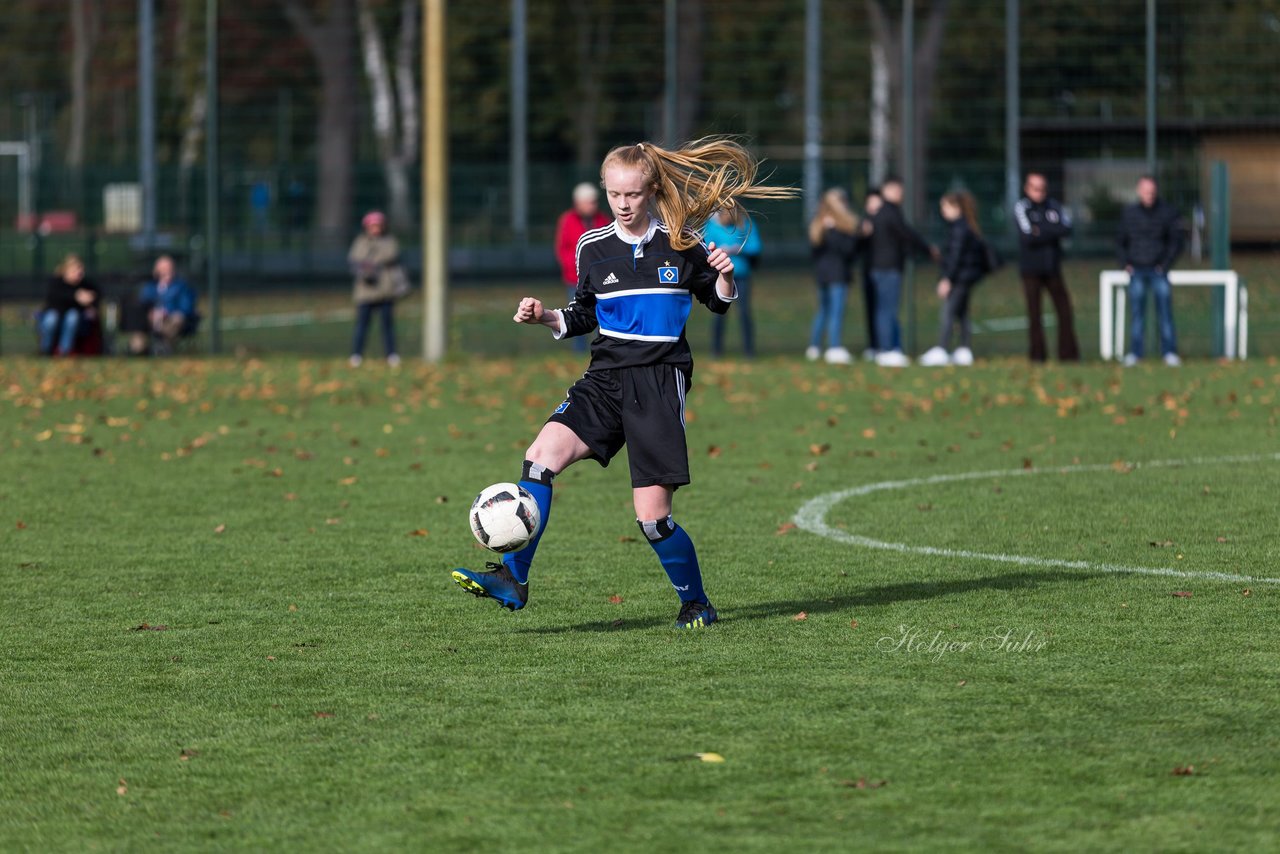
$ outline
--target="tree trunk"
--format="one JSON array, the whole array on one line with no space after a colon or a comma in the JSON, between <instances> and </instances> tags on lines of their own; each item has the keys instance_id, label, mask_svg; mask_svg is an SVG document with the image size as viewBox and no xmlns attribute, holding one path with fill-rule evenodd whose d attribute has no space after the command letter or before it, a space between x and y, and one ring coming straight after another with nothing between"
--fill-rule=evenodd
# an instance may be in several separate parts
<instances>
[{"instance_id":1,"label":"tree trunk","mask_svg":"<svg viewBox=\"0 0 1280 854\"><path fill-rule=\"evenodd\" d=\"M677 76L676 133L672 143L678 143L688 140L697 126L701 104L703 54L704 46L703 41L706 19L704 0L681 0L677 6L678 36L677 47Z\"/></svg>"},{"instance_id":2,"label":"tree trunk","mask_svg":"<svg viewBox=\"0 0 1280 854\"><path fill-rule=\"evenodd\" d=\"M570 5L572 17L577 26L576 50L578 91L575 108L572 112L574 119L575 161L580 172L586 173L594 167L603 153L599 151L599 120L603 95L603 80L604 59L610 47L610 31L606 17L609 13L591 0L572 0Z\"/></svg>"},{"instance_id":3,"label":"tree trunk","mask_svg":"<svg viewBox=\"0 0 1280 854\"><path fill-rule=\"evenodd\" d=\"M67 146L66 165L76 170L83 166L86 143L86 133L89 104L89 71L92 55L101 31L101 15L100 0L70 0L70 19L72 35L70 128Z\"/></svg>"},{"instance_id":4,"label":"tree trunk","mask_svg":"<svg viewBox=\"0 0 1280 854\"><path fill-rule=\"evenodd\" d=\"M419 120L417 90L413 75L417 22L417 3L413 0L403 0L400 10L400 24L393 81L382 40L369 0L358 0L358 20L363 61L371 99L373 128L388 194L388 216L393 230L408 230L413 226L409 167L416 157Z\"/></svg>"},{"instance_id":5,"label":"tree trunk","mask_svg":"<svg viewBox=\"0 0 1280 854\"><path fill-rule=\"evenodd\" d=\"M871 62L871 83L869 140L870 156L868 179L870 187L878 187L888 174L891 142L890 68L888 58L883 44L873 41L870 46Z\"/></svg>"},{"instance_id":6,"label":"tree trunk","mask_svg":"<svg viewBox=\"0 0 1280 854\"><path fill-rule=\"evenodd\" d=\"M912 56L915 88L913 149L914 157L910 175L902 176L911 180L913 209L919 215L924 209L928 156L928 134L934 106L933 101L937 68L943 42L949 10L949 0L931 0L922 35L915 47ZM876 172L875 125L878 90L876 77L877 53L882 51L888 79L888 99L891 104L902 104L902 62L901 25L890 13L883 0L865 0L872 31L873 92L872 97L872 178ZM884 131L884 138L892 136L897 151L895 169L904 170L901 120L889 123L892 129ZM884 112L886 120L894 114L887 107Z\"/></svg>"},{"instance_id":7,"label":"tree trunk","mask_svg":"<svg viewBox=\"0 0 1280 854\"><path fill-rule=\"evenodd\" d=\"M352 224L353 196L352 192L353 164L355 149L355 97L353 81L352 0L327 0L327 14L322 24L297 0L283 0L286 15L310 48L318 69L321 83L320 108L317 123L318 197L316 219L316 238L325 245L344 244Z\"/></svg>"}]
</instances>

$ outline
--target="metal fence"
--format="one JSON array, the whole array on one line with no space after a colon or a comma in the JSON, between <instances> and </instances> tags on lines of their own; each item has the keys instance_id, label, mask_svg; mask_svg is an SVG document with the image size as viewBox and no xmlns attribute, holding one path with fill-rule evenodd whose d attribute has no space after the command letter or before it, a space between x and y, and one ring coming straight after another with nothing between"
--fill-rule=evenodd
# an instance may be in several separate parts
<instances>
[{"instance_id":1,"label":"metal fence","mask_svg":"<svg viewBox=\"0 0 1280 854\"><path fill-rule=\"evenodd\" d=\"M916 220L929 232L940 228L932 200L956 186L975 192L988 231L1008 233L1010 201L1025 169L1039 169L1078 215L1077 253L1107 252L1120 206L1142 171L1159 173L1164 195L1189 214L1208 207L1210 163L1226 161L1233 177L1232 233L1236 241L1268 246L1280 237L1280 189L1272 165L1280 151L1280 0L1208 3L1198 0L1056 0L1051 4L993 0L675 0L640 4L618 0L509 0L504 4L447 3L450 261L457 282L494 273L541 275L551 267L550 232L574 182L595 177L602 154L614 144L644 139L673 141L711 133L741 134L769 161L777 180L805 187L805 199L763 206L767 262L803 266L805 212L823 186L844 185L856 195L891 171L906 175ZM205 268L211 215L221 230L220 264L229 293L344 279L343 253L364 210L384 207L412 253L421 229L422 5L418 0L9 0L0 30L0 283L10 300L31 297L63 251L78 250L97 274L127 284L159 249L176 253L198 277ZM216 115L217 169L208 173L206 130ZM210 99L210 58L218 80Z\"/></svg>"}]
</instances>

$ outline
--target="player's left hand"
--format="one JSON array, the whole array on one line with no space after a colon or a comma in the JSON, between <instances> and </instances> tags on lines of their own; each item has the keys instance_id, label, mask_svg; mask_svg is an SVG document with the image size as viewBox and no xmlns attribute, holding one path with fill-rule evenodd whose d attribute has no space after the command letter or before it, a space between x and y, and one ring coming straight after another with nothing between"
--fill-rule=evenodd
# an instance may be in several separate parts
<instances>
[{"instance_id":1,"label":"player's left hand","mask_svg":"<svg viewBox=\"0 0 1280 854\"><path fill-rule=\"evenodd\" d=\"M542 322L544 313L542 303L537 299L530 297L526 297L521 300L513 317L514 322L534 324Z\"/></svg>"},{"instance_id":2,"label":"player's left hand","mask_svg":"<svg viewBox=\"0 0 1280 854\"><path fill-rule=\"evenodd\" d=\"M729 254L725 252L723 248L717 248L715 243L708 244L708 264L727 280L732 280L734 269L732 260Z\"/></svg>"}]
</instances>

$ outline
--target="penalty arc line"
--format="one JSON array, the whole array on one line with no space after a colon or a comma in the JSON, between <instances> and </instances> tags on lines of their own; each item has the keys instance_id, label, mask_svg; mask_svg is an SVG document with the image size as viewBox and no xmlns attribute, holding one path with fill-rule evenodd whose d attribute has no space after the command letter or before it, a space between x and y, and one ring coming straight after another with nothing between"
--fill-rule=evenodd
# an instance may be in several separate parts
<instances>
[{"instance_id":1,"label":"penalty arc line","mask_svg":"<svg viewBox=\"0 0 1280 854\"><path fill-rule=\"evenodd\" d=\"M959 473L872 483L820 495L802 505L792 519L797 527L810 533L849 545L908 554L980 560L1037 567L1077 569L1117 574L1134 574L1268 584L1280 584L1280 578L1260 577L1211 571L1196 571L1159 567L1135 567L1078 560L1068 560L917 545L879 540L832 527L825 519L834 506L848 499L878 492L963 481L1048 474L1068 474L1112 471L1117 464L1069 465L1047 469L1017 469ZM1161 468L1178 468L1201 465L1268 462L1280 462L1280 453L1163 460L1122 463L1132 469Z\"/></svg>"}]
</instances>

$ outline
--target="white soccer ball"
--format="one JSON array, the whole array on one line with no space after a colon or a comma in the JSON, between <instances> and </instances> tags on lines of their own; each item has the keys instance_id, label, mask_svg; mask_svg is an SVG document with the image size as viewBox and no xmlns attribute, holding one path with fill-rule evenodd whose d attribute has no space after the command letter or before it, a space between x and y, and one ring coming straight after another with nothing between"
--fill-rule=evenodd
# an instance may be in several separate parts
<instances>
[{"instance_id":1,"label":"white soccer ball","mask_svg":"<svg viewBox=\"0 0 1280 854\"><path fill-rule=\"evenodd\" d=\"M528 491L514 483L496 483L483 489L473 503L470 512L471 528L479 543L498 553L510 553L524 548L538 531L541 523L540 514L536 501Z\"/></svg>"}]
</instances>

